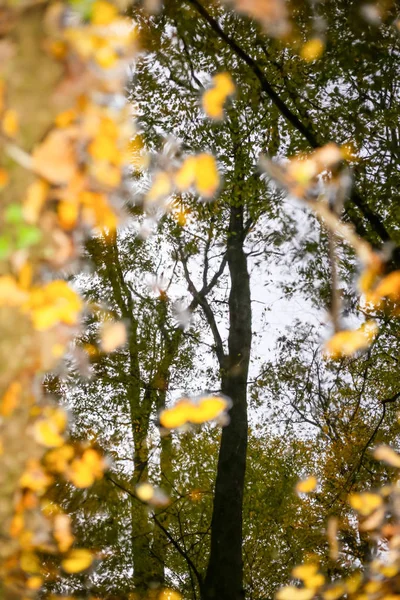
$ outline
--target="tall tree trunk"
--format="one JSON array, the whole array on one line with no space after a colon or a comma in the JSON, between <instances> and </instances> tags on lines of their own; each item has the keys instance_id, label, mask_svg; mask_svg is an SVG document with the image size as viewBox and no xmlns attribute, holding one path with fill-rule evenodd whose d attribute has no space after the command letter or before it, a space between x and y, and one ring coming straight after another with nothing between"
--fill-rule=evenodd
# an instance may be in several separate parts
<instances>
[{"instance_id":1,"label":"tall tree trunk","mask_svg":"<svg viewBox=\"0 0 400 600\"><path fill-rule=\"evenodd\" d=\"M215 489L211 531L211 550L202 595L202 600L242 600L244 596L243 585L242 536L242 510L248 433L247 412L247 381L251 342L251 309L250 282L244 245L245 233L243 219L243 206L231 206L230 217L227 257L231 281L231 287L229 299L229 316L230 324L228 342L228 354L221 365L221 374L222 392L231 398L230 423L223 429L219 454Z\"/></svg>"}]
</instances>

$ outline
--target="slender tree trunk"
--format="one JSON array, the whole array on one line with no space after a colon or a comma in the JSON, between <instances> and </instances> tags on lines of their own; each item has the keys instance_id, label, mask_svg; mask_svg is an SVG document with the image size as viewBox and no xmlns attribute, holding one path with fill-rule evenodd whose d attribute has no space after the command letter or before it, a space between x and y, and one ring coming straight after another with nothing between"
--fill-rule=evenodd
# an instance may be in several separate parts
<instances>
[{"instance_id":1,"label":"slender tree trunk","mask_svg":"<svg viewBox=\"0 0 400 600\"><path fill-rule=\"evenodd\" d=\"M221 369L222 392L231 398L233 404L230 413L230 424L223 428L217 470L211 532L211 551L201 600L242 600L244 596L243 586L242 535L242 510L248 433L247 412L247 380L250 356L251 336L251 310L250 281L247 266L247 258L243 247L245 235L243 221L243 206L231 206L227 255L231 281L231 287L229 301L229 313L230 325L228 341L228 354Z\"/></svg>"}]
</instances>

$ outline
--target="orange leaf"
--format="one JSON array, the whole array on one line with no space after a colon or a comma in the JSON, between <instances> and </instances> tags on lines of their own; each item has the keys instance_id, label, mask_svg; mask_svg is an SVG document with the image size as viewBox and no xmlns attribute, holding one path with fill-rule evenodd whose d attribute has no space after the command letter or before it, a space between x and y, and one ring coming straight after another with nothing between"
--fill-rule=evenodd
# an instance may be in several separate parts
<instances>
[{"instance_id":1,"label":"orange leaf","mask_svg":"<svg viewBox=\"0 0 400 600\"><path fill-rule=\"evenodd\" d=\"M65 184L78 172L78 164L73 141L73 137L68 130L53 130L47 136L43 142L35 148L32 154L32 167L38 174L54 184Z\"/></svg>"}]
</instances>

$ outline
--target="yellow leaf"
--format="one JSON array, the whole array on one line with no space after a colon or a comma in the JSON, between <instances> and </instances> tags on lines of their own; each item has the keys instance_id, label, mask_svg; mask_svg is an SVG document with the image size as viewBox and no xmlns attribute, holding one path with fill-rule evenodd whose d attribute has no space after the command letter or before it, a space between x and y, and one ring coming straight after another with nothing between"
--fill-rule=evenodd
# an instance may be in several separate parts
<instances>
[{"instance_id":1,"label":"yellow leaf","mask_svg":"<svg viewBox=\"0 0 400 600\"><path fill-rule=\"evenodd\" d=\"M308 62L312 62L319 58L322 54L324 50L325 46L324 42L321 38L315 37L306 42L300 51L300 55L302 59Z\"/></svg>"},{"instance_id":2,"label":"yellow leaf","mask_svg":"<svg viewBox=\"0 0 400 600\"><path fill-rule=\"evenodd\" d=\"M59 113L55 119L55 123L57 127L63 128L67 127L73 123L77 117L78 113L76 109L72 108L62 112L63 113Z\"/></svg>"},{"instance_id":3,"label":"yellow leaf","mask_svg":"<svg viewBox=\"0 0 400 600\"><path fill-rule=\"evenodd\" d=\"M382 505L383 501L381 496L377 494L369 492L365 492L363 493L354 493L349 496L349 502L352 508L358 511L357 512L363 516L368 516L375 510Z\"/></svg>"},{"instance_id":4,"label":"yellow leaf","mask_svg":"<svg viewBox=\"0 0 400 600\"><path fill-rule=\"evenodd\" d=\"M157 597L157 600L182 600L182 595L177 592L171 589L163 589Z\"/></svg>"},{"instance_id":5,"label":"yellow leaf","mask_svg":"<svg viewBox=\"0 0 400 600\"><path fill-rule=\"evenodd\" d=\"M87 550L83 549L74 549L69 552L69 554L62 560L61 565L65 572L72 574L81 572L89 568L93 562L93 558L91 552Z\"/></svg>"},{"instance_id":6,"label":"yellow leaf","mask_svg":"<svg viewBox=\"0 0 400 600\"><path fill-rule=\"evenodd\" d=\"M104 323L102 327L101 336L101 349L105 352L109 353L121 346L124 345L127 339L127 334L125 325L121 322L115 322L113 323Z\"/></svg>"},{"instance_id":7,"label":"yellow leaf","mask_svg":"<svg viewBox=\"0 0 400 600\"><path fill-rule=\"evenodd\" d=\"M296 487L296 491L299 493L309 493L315 490L317 486L317 479L313 476L311 476L306 479L297 483ZM306 568L309 569L315 565L305 565ZM299 569L303 567L298 567Z\"/></svg>"},{"instance_id":8,"label":"yellow leaf","mask_svg":"<svg viewBox=\"0 0 400 600\"><path fill-rule=\"evenodd\" d=\"M103 69L107 69L111 68L116 65L119 59L119 55L117 53L113 48L108 45L106 45L96 50L94 57L99 66L103 68Z\"/></svg>"},{"instance_id":9,"label":"yellow leaf","mask_svg":"<svg viewBox=\"0 0 400 600\"><path fill-rule=\"evenodd\" d=\"M91 156L96 160L103 160L108 161L113 163L116 159L119 152L117 147L116 140L113 136L101 133L95 137L88 147L88 151Z\"/></svg>"},{"instance_id":10,"label":"yellow leaf","mask_svg":"<svg viewBox=\"0 0 400 600\"><path fill-rule=\"evenodd\" d=\"M219 175L215 159L212 155L205 153L199 155L196 157L195 180L195 184L197 189L200 194L206 197L212 196L216 191L220 182Z\"/></svg>"},{"instance_id":11,"label":"yellow leaf","mask_svg":"<svg viewBox=\"0 0 400 600\"><path fill-rule=\"evenodd\" d=\"M63 229L69 230L75 227L79 216L79 206L77 202L71 201L63 201L58 204L57 211L59 222Z\"/></svg>"},{"instance_id":12,"label":"yellow leaf","mask_svg":"<svg viewBox=\"0 0 400 600\"><path fill-rule=\"evenodd\" d=\"M104 0L96 0L93 5L92 8L91 22L95 25L107 25L111 23L118 15L118 11L116 7L112 4Z\"/></svg>"},{"instance_id":13,"label":"yellow leaf","mask_svg":"<svg viewBox=\"0 0 400 600\"><path fill-rule=\"evenodd\" d=\"M80 194L79 199L83 206L82 213L83 220L88 223L88 225L103 229L104 228L114 231L118 224L118 218L113 209L109 205L106 195L89 191L85 191Z\"/></svg>"},{"instance_id":14,"label":"yellow leaf","mask_svg":"<svg viewBox=\"0 0 400 600\"><path fill-rule=\"evenodd\" d=\"M197 405L193 405L193 406L189 420L193 423L197 424L212 420L219 416L228 406L227 402L224 398L216 396L211 396L209 397L205 397L200 399Z\"/></svg>"},{"instance_id":15,"label":"yellow leaf","mask_svg":"<svg viewBox=\"0 0 400 600\"><path fill-rule=\"evenodd\" d=\"M153 498L154 492L154 488L151 484L147 483L142 483L144 484L137 485L135 489L137 497L143 502L148 502Z\"/></svg>"},{"instance_id":16,"label":"yellow leaf","mask_svg":"<svg viewBox=\"0 0 400 600\"><path fill-rule=\"evenodd\" d=\"M276 600L311 600L314 596L314 590L312 589L297 588L293 586L287 586L278 591L276 595Z\"/></svg>"},{"instance_id":17,"label":"yellow leaf","mask_svg":"<svg viewBox=\"0 0 400 600\"><path fill-rule=\"evenodd\" d=\"M45 462L48 469L55 472L60 473L66 472L70 461L74 456L74 450L72 446L66 444L57 449L52 450L46 454L45 458Z\"/></svg>"},{"instance_id":18,"label":"yellow leaf","mask_svg":"<svg viewBox=\"0 0 400 600\"><path fill-rule=\"evenodd\" d=\"M191 410L188 401L181 401L171 408L163 410L160 414L159 420L161 425L166 428L170 429L180 427L186 423Z\"/></svg>"},{"instance_id":19,"label":"yellow leaf","mask_svg":"<svg viewBox=\"0 0 400 600\"><path fill-rule=\"evenodd\" d=\"M78 170L78 163L72 137L67 130L61 130L53 129L46 137L43 142L36 147L32 154L32 167L34 171L47 180L54 184L67 184L70 179L72 179Z\"/></svg>"},{"instance_id":20,"label":"yellow leaf","mask_svg":"<svg viewBox=\"0 0 400 600\"><path fill-rule=\"evenodd\" d=\"M343 596L346 591L346 589L344 585L340 584L336 584L331 587L323 592L322 591L322 596L324 600L338 600Z\"/></svg>"},{"instance_id":21,"label":"yellow leaf","mask_svg":"<svg viewBox=\"0 0 400 600\"><path fill-rule=\"evenodd\" d=\"M208 116L215 119L219 119L223 117L223 106L225 101L228 96L233 94L235 90L235 86L229 73L220 73L213 78L213 86L203 94L202 101L202 105L205 112Z\"/></svg>"},{"instance_id":22,"label":"yellow leaf","mask_svg":"<svg viewBox=\"0 0 400 600\"><path fill-rule=\"evenodd\" d=\"M27 588L31 590L39 590L41 587L43 583L43 578L39 576L29 577L26 583Z\"/></svg>"},{"instance_id":23,"label":"yellow leaf","mask_svg":"<svg viewBox=\"0 0 400 600\"><path fill-rule=\"evenodd\" d=\"M14 109L10 109L5 111L2 121L2 129L5 134L9 137L14 137L18 133L19 127L19 118L17 113Z\"/></svg>"},{"instance_id":24,"label":"yellow leaf","mask_svg":"<svg viewBox=\"0 0 400 600\"><path fill-rule=\"evenodd\" d=\"M314 564L305 564L297 566L293 569L292 574L294 577L303 580L305 580L315 575L318 571L318 566Z\"/></svg>"},{"instance_id":25,"label":"yellow leaf","mask_svg":"<svg viewBox=\"0 0 400 600\"><path fill-rule=\"evenodd\" d=\"M160 413L160 422L162 426L170 429L179 427L187 423L199 424L216 418L229 407L229 402L224 398L217 396L202 397L197 401L192 402L188 398L182 399L173 407L165 410Z\"/></svg>"},{"instance_id":26,"label":"yellow leaf","mask_svg":"<svg viewBox=\"0 0 400 600\"><path fill-rule=\"evenodd\" d=\"M152 185L149 191L146 196L146 200L149 202L157 202L161 199L166 197L170 194L172 190L172 186L170 177L167 173L163 172L158 172L155 176L153 180Z\"/></svg>"},{"instance_id":27,"label":"yellow leaf","mask_svg":"<svg viewBox=\"0 0 400 600\"><path fill-rule=\"evenodd\" d=\"M179 190L184 191L191 187L195 180L196 176L196 156L189 156L183 163L180 168L176 173L174 179L175 183Z\"/></svg>"},{"instance_id":28,"label":"yellow leaf","mask_svg":"<svg viewBox=\"0 0 400 600\"><path fill-rule=\"evenodd\" d=\"M67 472L67 475L70 481L78 488L85 488L91 486L94 482L94 481L102 476L104 468L104 462L101 456L93 449L87 449L83 454L81 458L77 458L71 462L70 466Z\"/></svg>"},{"instance_id":29,"label":"yellow leaf","mask_svg":"<svg viewBox=\"0 0 400 600\"><path fill-rule=\"evenodd\" d=\"M34 459L29 459L26 468L20 479L19 483L21 488L26 488L30 489L40 495L44 493L50 484L52 483L53 479L46 474L38 461Z\"/></svg>"},{"instance_id":30,"label":"yellow leaf","mask_svg":"<svg viewBox=\"0 0 400 600\"><path fill-rule=\"evenodd\" d=\"M25 551L21 553L20 561L20 565L22 570L28 573L36 573L40 572L40 563L38 557L34 552L29 551Z\"/></svg>"},{"instance_id":31,"label":"yellow leaf","mask_svg":"<svg viewBox=\"0 0 400 600\"><path fill-rule=\"evenodd\" d=\"M341 331L335 334L326 344L324 350L324 354L326 358L335 359L353 355L357 351L365 349L369 347L378 333L378 326L375 321L370 320L365 322L359 329L350 331L351 330Z\"/></svg>"},{"instance_id":32,"label":"yellow leaf","mask_svg":"<svg viewBox=\"0 0 400 600\"><path fill-rule=\"evenodd\" d=\"M33 428L35 440L40 444L45 447L57 447L61 446L64 442L63 438L60 435L52 422L48 420L43 420L41 419L35 423Z\"/></svg>"},{"instance_id":33,"label":"yellow leaf","mask_svg":"<svg viewBox=\"0 0 400 600\"><path fill-rule=\"evenodd\" d=\"M400 270L391 273L385 277L381 281L374 291L374 294L379 297L387 297L394 301L400 300Z\"/></svg>"},{"instance_id":34,"label":"yellow leaf","mask_svg":"<svg viewBox=\"0 0 400 600\"><path fill-rule=\"evenodd\" d=\"M400 455L396 453L393 449L386 445L381 445L376 448L373 453L374 457L378 460L383 461L392 466L400 469Z\"/></svg>"},{"instance_id":35,"label":"yellow leaf","mask_svg":"<svg viewBox=\"0 0 400 600\"><path fill-rule=\"evenodd\" d=\"M30 312L34 327L38 330L44 330L54 326L60 322L70 325L76 324L80 312L82 308L82 302L80 298L69 286L66 281L56 280L42 287L33 289L31 292L29 300L25 305L25 309Z\"/></svg>"},{"instance_id":36,"label":"yellow leaf","mask_svg":"<svg viewBox=\"0 0 400 600\"><path fill-rule=\"evenodd\" d=\"M31 263L27 261L22 266L18 274L18 283L21 289L26 290L30 288L32 282L33 274L33 268Z\"/></svg>"},{"instance_id":37,"label":"yellow leaf","mask_svg":"<svg viewBox=\"0 0 400 600\"><path fill-rule=\"evenodd\" d=\"M120 167L111 164L105 161L97 161L90 166L90 174L100 183L106 186L113 188L117 187L121 184L122 174Z\"/></svg>"}]
</instances>

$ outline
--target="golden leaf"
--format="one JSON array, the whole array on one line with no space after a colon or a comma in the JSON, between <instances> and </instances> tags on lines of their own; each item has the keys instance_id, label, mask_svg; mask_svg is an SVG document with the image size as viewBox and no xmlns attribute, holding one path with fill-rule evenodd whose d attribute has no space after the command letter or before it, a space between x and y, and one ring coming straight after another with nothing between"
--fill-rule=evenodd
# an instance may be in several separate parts
<instances>
[{"instance_id":1,"label":"golden leaf","mask_svg":"<svg viewBox=\"0 0 400 600\"><path fill-rule=\"evenodd\" d=\"M59 130L55 129L48 134L42 143L35 148L32 154L32 167L34 171L47 180L54 184L66 184L78 172L78 164L72 137L68 130Z\"/></svg>"},{"instance_id":2,"label":"golden leaf","mask_svg":"<svg viewBox=\"0 0 400 600\"><path fill-rule=\"evenodd\" d=\"M192 423L197 424L212 420L219 416L227 407L227 402L224 398L217 396L210 396L199 399L198 404L192 405L192 408L190 416L188 420Z\"/></svg>"},{"instance_id":3,"label":"golden leaf","mask_svg":"<svg viewBox=\"0 0 400 600\"><path fill-rule=\"evenodd\" d=\"M94 25L107 25L111 23L118 15L118 11L116 7L112 4L104 0L96 0L93 4L92 8L91 21Z\"/></svg>"},{"instance_id":4,"label":"golden leaf","mask_svg":"<svg viewBox=\"0 0 400 600\"><path fill-rule=\"evenodd\" d=\"M95 52L94 57L98 65L104 69L109 69L116 65L119 59L119 55L113 48L108 45L104 45Z\"/></svg>"},{"instance_id":5,"label":"golden leaf","mask_svg":"<svg viewBox=\"0 0 400 600\"><path fill-rule=\"evenodd\" d=\"M196 176L196 156L189 156L183 163L180 168L176 173L174 179L175 183L179 190L184 191L191 187L195 180Z\"/></svg>"},{"instance_id":6,"label":"golden leaf","mask_svg":"<svg viewBox=\"0 0 400 600\"><path fill-rule=\"evenodd\" d=\"M229 402L225 398L218 396L207 396L199 399L197 402L193 402L186 398L182 399L174 406L169 409L166 409L160 413L160 423L162 426L170 429L179 427L187 423L199 424L216 418L229 407Z\"/></svg>"},{"instance_id":7,"label":"golden leaf","mask_svg":"<svg viewBox=\"0 0 400 600\"><path fill-rule=\"evenodd\" d=\"M20 565L22 570L28 573L36 573L40 572L40 563L38 557L34 552L30 551L25 551L21 553L20 561Z\"/></svg>"},{"instance_id":8,"label":"golden leaf","mask_svg":"<svg viewBox=\"0 0 400 600\"><path fill-rule=\"evenodd\" d=\"M111 352L121 346L124 345L127 339L127 332L124 323L120 322L108 323L107 322L103 324L101 334L101 349L107 353Z\"/></svg>"},{"instance_id":9,"label":"golden leaf","mask_svg":"<svg viewBox=\"0 0 400 600\"><path fill-rule=\"evenodd\" d=\"M72 446L65 443L64 445L48 452L45 457L45 462L48 469L57 473L62 473L66 472L70 461L74 456L75 452Z\"/></svg>"},{"instance_id":10,"label":"golden leaf","mask_svg":"<svg viewBox=\"0 0 400 600\"><path fill-rule=\"evenodd\" d=\"M59 222L62 228L68 230L72 229L76 226L79 214L79 207L77 202L71 201L63 201L58 204L57 211Z\"/></svg>"},{"instance_id":11,"label":"golden leaf","mask_svg":"<svg viewBox=\"0 0 400 600\"><path fill-rule=\"evenodd\" d=\"M293 586L287 586L278 591L276 595L276 600L311 600L314 596L314 590L312 589L297 588Z\"/></svg>"},{"instance_id":12,"label":"golden leaf","mask_svg":"<svg viewBox=\"0 0 400 600\"><path fill-rule=\"evenodd\" d=\"M2 121L2 129L5 134L9 137L15 137L18 132L19 128L19 119L18 115L16 111L12 109L9 109L5 111Z\"/></svg>"},{"instance_id":13,"label":"golden leaf","mask_svg":"<svg viewBox=\"0 0 400 600\"><path fill-rule=\"evenodd\" d=\"M367 516L382 505L383 501L381 496L377 494L369 492L362 493L354 493L349 496L349 502L352 508L358 511L357 512L363 516Z\"/></svg>"},{"instance_id":14,"label":"golden leaf","mask_svg":"<svg viewBox=\"0 0 400 600\"><path fill-rule=\"evenodd\" d=\"M117 166L111 164L105 161L97 161L90 166L90 174L100 183L106 186L113 188L117 187L120 185L122 177L121 169Z\"/></svg>"},{"instance_id":15,"label":"golden leaf","mask_svg":"<svg viewBox=\"0 0 400 600\"><path fill-rule=\"evenodd\" d=\"M162 590L158 596L157 595L157 600L182 600L182 595L177 592L171 589L165 588L167 589Z\"/></svg>"},{"instance_id":16,"label":"golden leaf","mask_svg":"<svg viewBox=\"0 0 400 600\"><path fill-rule=\"evenodd\" d=\"M146 196L146 200L149 202L157 202L161 199L164 198L170 194L172 190L171 180L168 174L164 172L160 172L155 175L150 189Z\"/></svg>"},{"instance_id":17,"label":"golden leaf","mask_svg":"<svg viewBox=\"0 0 400 600\"><path fill-rule=\"evenodd\" d=\"M314 564L304 564L298 566L293 569L292 574L294 577L303 580L309 579L309 578L314 576L318 571L318 566Z\"/></svg>"},{"instance_id":18,"label":"golden leaf","mask_svg":"<svg viewBox=\"0 0 400 600\"><path fill-rule=\"evenodd\" d=\"M322 592L322 596L324 600L338 600L343 596L346 591L346 587L342 584L336 584L334 585L328 589Z\"/></svg>"},{"instance_id":19,"label":"golden leaf","mask_svg":"<svg viewBox=\"0 0 400 600\"><path fill-rule=\"evenodd\" d=\"M76 109L75 108L71 108L58 114L55 119L55 125L60 128L64 128L69 126L70 125L74 122L78 115L78 113Z\"/></svg>"},{"instance_id":20,"label":"golden leaf","mask_svg":"<svg viewBox=\"0 0 400 600\"><path fill-rule=\"evenodd\" d=\"M138 498L143 502L149 502L152 498L154 494L154 487L149 483L143 483L136 486L135 491Z\"/></svg>"},{"instance_id":21,"label":"golden leaf","mask_svg":"<svg viewBox=\"0 0 400 600\"><path fill-rule=\"evenodd\" d=\"M69 480L78 488L85 488L91 486L94 482L94 481L102 476L105 466L104 461L97 451L90 449L86 449L81 458L77 458L72 461L66 474Z\"/></svg>"},{"instance_id":22,"label":"golden leaf","mask_svg":"<svg viewBox=\"0 0 400 600\"><path fill-rule=\"evenodd\" d=\"M202 101L202 105L205 112L208 116L215 119L219 119L223 117L223 106L227 97L235 92L235 86L229 73L219 73L213 79L213 87L208 90L203 94Z\"/></svg>"},{"instance_id":23,"label":"golden leaf","mask_svg":"<svg viewBox=\"0 0 400 600\"><path fill-rule=\"evenodd\" d=\"M347 330L336 333L326 344L324 350L324 354L326 358L335 359L353 355L357 351L365 349L369 347L378 333L378 326L375 321L370 320L365 322L358 330Z\"/></svg>"},{"instance_id":24,"label":"golden leaf","mask_svg":"<svg viewBox=\"0 0 400 600\"><path fill-rule=\"evenodd\" d=\"M64 440L61 435L60 435L56 426L51 420L46 420L40 419L35 423L33 427L34 439L40 444L45 447L52 448L62 446L64 442Z\"/></svg>"},{"instance_id":25,"label":"golden leaf","mask_svg":"<svg viewBox=\"0 0 400 600\"><path fill-rule=\"evenodd\" d=\"M39 590L41 587L43 583L43 578L39 576L35 576L28 578L28 579L26 583L27 588L31 590Z\"/></svg>"},{"instance_id":26,"label":"golden leaf","mask_svg":"<svg viewBox=\"0 0 400 600\"><path fill-rule=\"evenodd\" d=\"M324 42L321 38L315 37L306 42L301 49L300 54L301 58L307 62L312 62L318 59L323 53L325 46Z\"/></svg>"},{"instance_id":27,"label":"golden leaf","mask_svg":"<svg viewBox=\"0 0 400 600\"><path fill-rule=\"evenodd\" d=\"M208 197L212 196L216 191L220 182L219 175L215 159L211 154L204 153L196 156L195 180L195 184L198 191L201 195Z\"/></svg>"},{"instance_id":28,"label":"golden leaf","mask_svg":"<svg viewBox=\"0 0 400 600\"><path fill-rule=\"evenodd\" d=\"M9 175L7 171L3 168L0 167L0 189L4 188L9 182Z\"/></svg>"},{"instance_id":29,"label":"golden leaf","mask_svg":"<svg viewBox=\"0 0 400 600\"><path fill-rule=\"evenodd\" d=\"M186 423L192 407L188 406L188 401L181 401L171 408L163 410L160 414L159 420L161 425L166 428L170 429L180 427Z\"/></svg>"},{"instance_id":30,"label":"golden leaf","mask_svg":"<svg viewBox=\"0 0 400 600\"><path fill-rule=\"evenodd\" d=\"M315 490L317 486L317 480L315 476L311 476L297 483L296 487L296 491L299 493L309 493ZM306 565L307 568L311 568L315 565Z\"/></svg>"},{"instance_id":31,"label":"golden leaf","mask_svg":"<svg viewBox=\"0 0 400 600\"><path fill-rule=\"evenodd\" d=\"M38 461L34 459L28 460L26 468L20 479L19 483L21 488L26 488L30 489L40 495L44 493L53 480L51 477L46 474Z\"/></svg>"},{"instance_id":32,"label":"golden leaf","mask_svg":"<svg viewBox=\"0 0 400 600\"><path fill-rule=\"evenodd\" d=\"M374 291L374 294L379 297L387 297L394 301L400 300L400 270L391 273L382 279L381 281Z\"/></svg>"},{"instance_id":33,"label":"golden leaf","mask_svg":"<svg viewBox=\"0 0 400 600\"><path fill-rule=\"evenodd\" d=\"M375 449L373 453L374 457L378 460L383 461L392 466L396 468L400 468L400 455L393 450L393 449L386 445L380 445Z\"/></svg>"},{"instance_id":34,"label":"golden leaf","mask_svg":"<svg viewBox=\"0 0 400 600\"><path fill-rule=\"evenodd\" d=\"M83 549L74 549L69 552L69 554L62 560L61 565L65 572L72 574L81 572L89 568L93 562L93 558L92 554L89 550Z\"/></svg>"},{"instance_id":35,"label":"golden leaf","mask_svg":"<svg viewBox=\"0 0 400 600\"><path fill-rule=\"evenodd\" d=\"M107 195L88 191L85 191L80 194L79 199L82 204L82 217L87 224L101 229L105 228L114 231L118 224L118 218L113 209L109 205Z\"/></svg>"},{"instance_id":36,"label":"golden leaf","mask_svg":"<svg viewBox=\"0 0 400 600\"><path fill-rule=\"evenodd\" d=\"M119 153L115 137L113 136L101 133L95 137L88 147L88 151L92 158L96 160L103 160L108 161L114 163Z\"/></svg>"},{"instance_id":37,"label":"golden leaf","mask_svg":"<svg viewBox=\"0 0 400 600\"><path fill-rule=\"evenodd\" d=\"M20 401L20 397L22 389L20 382L14 381L8 387L1 401L0 406L0 415L4 417L10 416L18 405Z\"/></svg>"},{"instance_id":38,"label":"golden leaf","mask_svg":"<svg viewBox=\"0 0 400 600\"><path fill-rule=\"evenodd\" d=\"M38 330L45 330L55 325L60 322L70 325L76 324L80 312L82 308L82 302L80 298L69 286L64 280L55 280L42 287L33 289L29 299L24 308L30 312L34 327Z\"/></svg>"}]
</instances>

